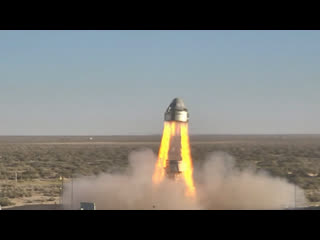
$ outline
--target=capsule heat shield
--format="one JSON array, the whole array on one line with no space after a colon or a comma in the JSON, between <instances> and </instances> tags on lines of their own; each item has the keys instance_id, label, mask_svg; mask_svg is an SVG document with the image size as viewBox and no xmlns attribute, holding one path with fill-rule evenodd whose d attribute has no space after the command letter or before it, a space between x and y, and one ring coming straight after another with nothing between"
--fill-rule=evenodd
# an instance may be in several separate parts
<instances>
[{"instance_id":1,"label":"capsule heat shield","mask_svg":"<svg viewBox=\"0 0 320 240\"><path fill-rule=\"evenodd\" d=\"M187 111L170 111L172 112L167 112L166 111L164 120L167 121L173 121L188 122L189 115Z\"/></svg>"}]
</instances>

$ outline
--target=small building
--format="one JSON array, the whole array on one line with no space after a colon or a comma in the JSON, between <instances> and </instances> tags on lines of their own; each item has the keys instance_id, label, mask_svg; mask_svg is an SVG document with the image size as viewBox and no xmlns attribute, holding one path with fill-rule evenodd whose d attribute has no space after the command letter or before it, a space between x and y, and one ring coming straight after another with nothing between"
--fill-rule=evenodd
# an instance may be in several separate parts
<instances>
[{"instance_id":1,"label":"small building","mask_svg":"<svg viewBox=\"0 0 320 240\"><path fill-rule=\"evenodd\" d=\"M95 203L85 202L81 202L80 205L80 210L96 210L96 208Z\"/></svg>"}]
</instances>

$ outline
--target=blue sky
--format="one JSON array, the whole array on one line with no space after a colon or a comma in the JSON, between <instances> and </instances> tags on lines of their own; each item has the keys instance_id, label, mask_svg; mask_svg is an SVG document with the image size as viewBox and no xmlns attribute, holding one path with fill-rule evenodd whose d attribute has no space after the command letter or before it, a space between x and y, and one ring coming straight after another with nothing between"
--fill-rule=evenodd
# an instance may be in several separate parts
<instances>
[{"instance_id":1,"label":"blue sky","mask_svg":"<svg viewBox=\"0 0 320 240\"><path fill-rule=\"evenodd\" d=\"M320 133L320 31L0 31L0 135L106 135L129 134L158 134L162 132L164 111L174 97L182 97L190 112L190 133L195 134L243 134Z\"/></svg>"}]
</instances>

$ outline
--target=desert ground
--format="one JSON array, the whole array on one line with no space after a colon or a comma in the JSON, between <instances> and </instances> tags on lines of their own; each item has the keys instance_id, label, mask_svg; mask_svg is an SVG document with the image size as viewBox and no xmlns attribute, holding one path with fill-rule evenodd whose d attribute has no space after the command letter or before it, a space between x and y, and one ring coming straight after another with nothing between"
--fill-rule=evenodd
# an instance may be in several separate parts
<instances>
[{"instance_id":1,"label":"desert ground","mask_svg":"<svg viewBox=\"0 0 320 240\"><path fill-rule=\"evenodd\" d=\"M60 205L60 195L62 190L62 183L70 181L72 177L95 175L103 172L108 173L125 171L128 165L128 154L134 150L145 148L151 149L157 155L161 138L160 134L150 136L56 136L52 137L42 136L0 136L0 204L3 209L28 205ZM282 177L304 189L310 205L317 205L320 201L320 135L195 135L190 137L192 160L195 168L200 167L210 152L221 151L228 153L234 157L238 168L252 167L258 170L262 169L274 176Z\"/></svg>"}]
</instances>

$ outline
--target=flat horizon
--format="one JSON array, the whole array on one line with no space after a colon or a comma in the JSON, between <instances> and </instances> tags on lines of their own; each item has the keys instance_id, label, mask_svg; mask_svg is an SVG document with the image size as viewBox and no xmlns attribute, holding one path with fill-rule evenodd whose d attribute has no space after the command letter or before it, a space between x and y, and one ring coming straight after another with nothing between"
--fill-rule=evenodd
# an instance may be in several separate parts
<instances>
[{"instance_id":1,"label":"flat horizon","mask_svg":"<svg viewBox=\"0 0 320 240\"><path fill-rule=\"evenodd\" d=\"M158 134L130 134L104 135L55 135L0 135L0 137L105 137L132 136L132 137L137 136L162 136L162 132ZM320 133L285 133L273 134L269 133L253 134L234 134L230 133L222 134L213 134L215 133L209 134L191 134L190 132L189 136L265 136L276 136L305 135L312 135L310 136L319 135L320 137Z\"/></svg>"}]
</instances>

